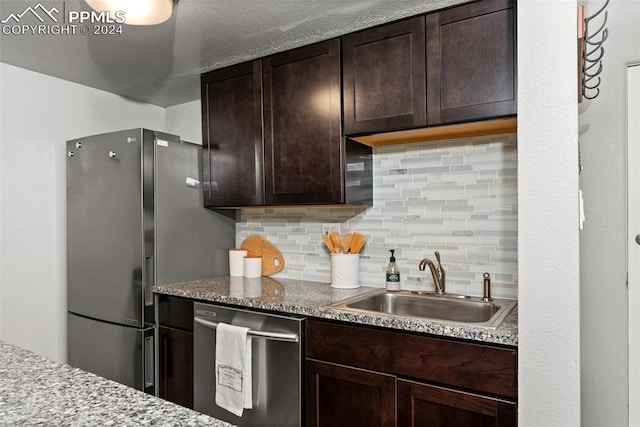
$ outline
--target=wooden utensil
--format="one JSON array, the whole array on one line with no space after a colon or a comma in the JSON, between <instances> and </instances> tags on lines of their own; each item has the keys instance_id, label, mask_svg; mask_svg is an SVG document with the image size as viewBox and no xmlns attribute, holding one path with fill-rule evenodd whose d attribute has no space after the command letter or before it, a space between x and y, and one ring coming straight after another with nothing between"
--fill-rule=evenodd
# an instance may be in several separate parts
<instances>
[{"instance_id":1,"label":"wooden utensil","mask_svg":"<svg viewBox=\"0 0 640 427\"><path fill-rule=\"evenodd\" d=\"M360 238L361 234L356 232L353 232L352 235L349 248L350 253L355 253L355 250L359 243Z\"/></svg>"},{"instance_id":2,"label":"wooden utensil","mask_svg":"<svg viewBox=\"0 0 640 427\"><path fill-rule=\"evenodd\" d=\"M327 247L329 249L330 253L335 253L334 247L329 236L330 235L323 234L322 237L322 239Z\"/></svg>"},{"instance_id":3,"label":"wooden utensil","mask_svg":"<svg viewBox=\"0 0 640 427\"><path fill-rule=\"evenodd\" d=\"M339 254L341 249L341 241L340 234L335 231L330 234L330 238L334 248L334 253Z\"/></svg>"},{"instance_id":4,"label":"wooden utensil","mask_svg":"<svg viewBox=\"0 0 640 427\"><path fill-rule=\"evenodd\" d=\"M347 233L344 237L342 242L343 248L343 253L348 254L350 250L350 247L352 239L352 233Z\"/></svg>"},{"instance_id":5,"label":"wooden utensil","mask_svg":"<svg viewBox=\"0 0 640 427\"><path fill-rule=\"evenodd\" d=\"M364 246L366 242L366 238L360 233L356 232L352 232L352 239L350 247L350 250L352 254L357 254L361 251Z\"/></svg>"},{"instance_id":6,"label":"wooden utensil","mask_svg":"<svg viewBox=\"0 0 640 427\"><path fill-rule=\"evenodd\" d=\"M250 235L241 244L240 248L247 250L247 255L251 257L262 257L262 276L268 276L274 274L280 271L284 268L285 262L283 255L269 240L257 235Z\"/></svg>"}]
</instances>

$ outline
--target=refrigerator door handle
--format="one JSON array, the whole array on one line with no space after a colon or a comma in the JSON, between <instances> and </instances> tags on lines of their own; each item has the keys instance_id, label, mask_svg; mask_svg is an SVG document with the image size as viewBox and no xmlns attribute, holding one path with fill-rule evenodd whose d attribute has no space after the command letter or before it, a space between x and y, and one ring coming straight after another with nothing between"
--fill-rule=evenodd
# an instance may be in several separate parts
<instances>
[{"instance_id":1,"label":"refrigerator door handle","mask_svg":"<svg viewBox=\"0 0 640 427\"><path fill-rule=\"evenodd\" d=\"M152 290L154 282L154 261L153 256L145 257L145 277L144 296L144 300L145 306L153 306L153 292Z\"/></svg>"},{"instance_id":2,"label":"refrigerator door handle","mask_svg":"<svg viewBox=\"0 0 640 427\"><path fill-rule=\"evenodd\" d=\"M148 336L144 338L145 364L144 368L145 376L145 389L152 387L154 387L155 383L154 352L154 336Z\"/></svg>"}]
</instances>

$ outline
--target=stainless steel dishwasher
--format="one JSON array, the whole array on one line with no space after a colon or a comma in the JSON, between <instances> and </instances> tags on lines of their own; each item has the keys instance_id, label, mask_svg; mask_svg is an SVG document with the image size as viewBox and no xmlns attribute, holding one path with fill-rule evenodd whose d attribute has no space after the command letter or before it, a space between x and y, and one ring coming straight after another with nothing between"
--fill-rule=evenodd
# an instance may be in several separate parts
<instances>
[{"instance_id":1,"label":"stainless steel dishwasher","mask_svg":"<svg viewBox=\"0 0 640 427\"><path fill-rule=\"evenodd\" d=\"M194 303L194 409L198 411L241 427L257 426L298 427L302 425L303 333L304 329L304 318L299 316L270 314L212 304ZM216 391L215 370L216 329L218 322L250 328L252 356L253 409L245 409L241 418L214 404Z\"/></svg>"}]
</instances>

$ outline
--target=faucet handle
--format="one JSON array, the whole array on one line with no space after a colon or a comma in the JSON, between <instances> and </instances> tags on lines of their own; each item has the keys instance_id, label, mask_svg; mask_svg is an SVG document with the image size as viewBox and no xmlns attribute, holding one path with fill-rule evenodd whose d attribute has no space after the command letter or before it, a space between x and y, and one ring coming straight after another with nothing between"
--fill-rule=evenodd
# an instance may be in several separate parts
<instances>
[{"instance_id":1,"label":"faucet handle","mask_svg":"<svg viewBox=\"0 0 640 427\"><path fill-rule=\"evenodd\" d=\"M437 271L438 272L441 285L442 292L446 291L445 290L446 280L446 274L444 268L442 267L440 254L439 251L435 251L435 256L437 260L438 264Z\"/></svg>"},{"instance_id":2,"label":"faucet handle","mask_svg":"<svg viewBox=\"0 0 640 427\"><path fill-rule=\"evenodd\" d=\"M483 275L483 296L482 301L487 302L491 301L492 300L490 291L491 283L490 275L487 271Z\"/></svg>"}]
</instances>

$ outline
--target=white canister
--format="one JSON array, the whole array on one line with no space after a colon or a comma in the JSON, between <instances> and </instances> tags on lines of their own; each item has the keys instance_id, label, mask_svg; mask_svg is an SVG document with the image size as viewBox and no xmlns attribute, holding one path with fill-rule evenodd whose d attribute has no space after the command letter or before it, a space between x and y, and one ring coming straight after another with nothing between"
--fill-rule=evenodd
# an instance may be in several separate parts
<instances>
[{"instance_id":1,"label":"white canister","mask_svg":"<svg viewBox=\"0 0 640 427\"><path fill-rule=\"evenodd\" d=\"M230 276L237 277L244 276L244 259L248 254L247 250L239 249L235 248L229 250L229 266Z\"/></svg>"},{"instance_id":2,"label":"white canister","mask_svg":"<svg viewBox=\"0 0 640 427\"><path fill-rule=\"evenodd\" d=\"M358 288L360 285L360 258L359 254L335 254L331 253L331 287L336 288L347 289Z\"/></svg>"},{"instance_id":3,"label":"white canister","mask_svg":"<svg viewBox=\"0 0 640 427\"><path fill-rule=\"evenodd\" d=\"M246 256L248 257L244 257L244 277L249 278L257 278L262 276L262 257L250 257Z\"/></svg>"}]
</instances>

